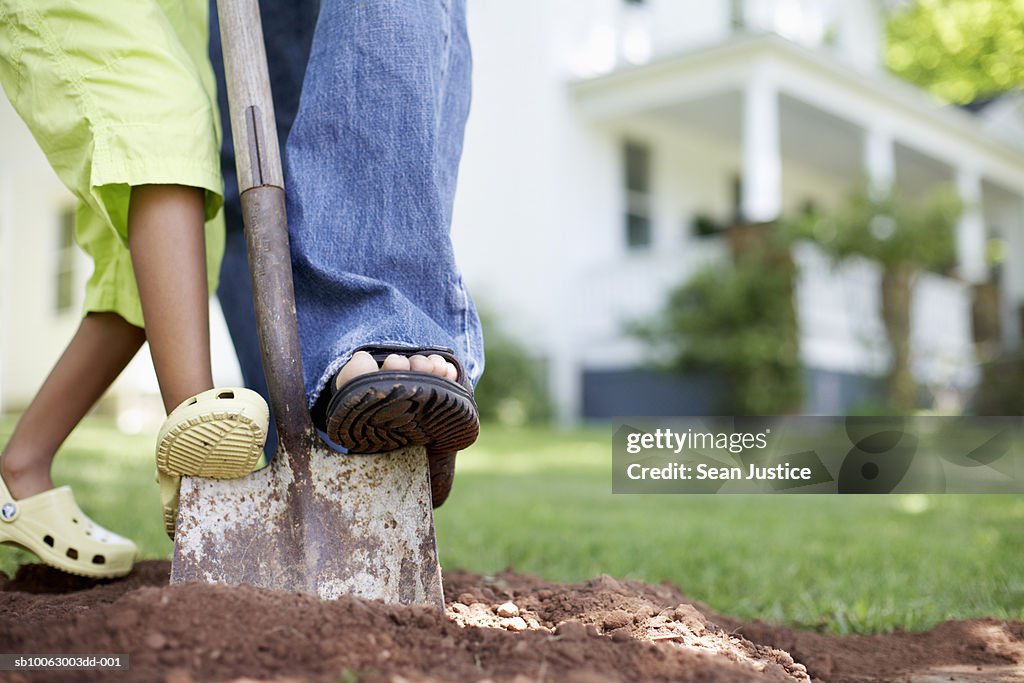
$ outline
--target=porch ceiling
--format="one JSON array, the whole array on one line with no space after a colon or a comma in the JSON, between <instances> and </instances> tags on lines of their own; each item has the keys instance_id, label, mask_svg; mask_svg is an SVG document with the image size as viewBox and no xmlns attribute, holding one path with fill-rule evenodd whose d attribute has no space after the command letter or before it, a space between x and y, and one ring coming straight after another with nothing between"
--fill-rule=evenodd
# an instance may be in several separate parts
<instances>
[{"instance_id":1,"label":"porch ceiling","mask_svg":"<svg viewBox=\"0 0 1024 683\"><path fill-rule=\"evenodd\" d=\"M894 147L894 155L896 170L896 180L901 188L911 194L923 193L938 184L952 184L955 179L955 171L953 167L905 145L897 143Z\"/></svg>"},{"instance_id":2,"label":"porch ceiling","mask_svg":"<svg viewBox=\"0 0 1024 683\"><path fill-rule=\"evenodd\" d=\"M781 153L785 160L795 162L816 171L851 180L858 179L862 171L862 130L854 124L816 108L792 96L782 94L779 105ZM668 123L682 126L698 135L714 139L720 143L736 147L737 155L742 131L742 93L738 88L729 91L662 107L651 112L652 116Z\"/></svg>"},{"instance_id":3,"label":"porch ceiling","mask_svg":"<svg viewBox=\"0 0 1024 683\"><path fill-rule=\"evenodd\" d=\"M996 139L970 114L956 108L940 106L922 91L884 73L862 73L844 65L826 51L807 49L774 35L739 36L711 48L665 57L641 66L623 68L605 75L568 84L581 113L595 121L613 122L651 116L662 117L716 138L740 140L743 90L752 79L768 76L779 90L780 133L783 156L842 177L859 175L863 166L861 146L864 129L880 126L891 134L897 144L897 165L913 174L936 175L936 169L965 163L1004 187L1024 187L1024 154Z\"/></svg>"}]
</instances>

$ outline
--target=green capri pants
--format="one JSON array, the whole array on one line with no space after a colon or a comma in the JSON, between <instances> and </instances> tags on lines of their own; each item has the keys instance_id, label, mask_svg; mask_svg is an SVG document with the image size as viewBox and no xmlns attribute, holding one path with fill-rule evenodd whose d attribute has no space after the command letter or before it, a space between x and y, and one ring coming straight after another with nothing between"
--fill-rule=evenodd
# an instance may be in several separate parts
<instances>
[{"instance_id":1,"label":"green capri pants","mask_svg":"<svg viewBox=\"0 0 1024 683\"><path fill-rule=\"evenodd\" d=\"M207 56L208 8L206 0L0 0L0 82L16 111L26 123L58 176L78 200L74 238L94 262L94 271L86 287L84 311L113 311L138 327L144 323L127 244L127 222L131 186L147 184L177 184L205 189L207 274L210 290L214 292L225 238L220 208L224 189L219 167L220 133L213 72Z\"/></svg>"}]
</instances>

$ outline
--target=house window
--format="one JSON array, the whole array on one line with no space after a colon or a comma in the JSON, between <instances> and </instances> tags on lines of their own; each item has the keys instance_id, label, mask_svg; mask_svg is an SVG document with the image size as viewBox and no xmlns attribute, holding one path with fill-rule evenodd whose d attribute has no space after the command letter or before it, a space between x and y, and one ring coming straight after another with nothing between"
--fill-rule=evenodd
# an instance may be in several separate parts
<instances>
[{"instance_id":1,"label":"house window","mask_svg":"<svg viewBox=\"0 0 1024 683\"><path fill-rule=\"evenodd\" d=\"M626 204L625 221L626 243L630 249L644 248L651 244L651 163L649 146L627 140L623 147Z\"/></svg>"},{"instance_id":2,"label":"house window","mask_svg":"<svg viewBox=\"0 0 1024 683\"><path fill-rule=\"evenodd\" d=\"M69 207L61 211L58 227L58 236L56 256L56 268L55 309L57 313L64 313L72 309L74 289L76 253L74 241L74 232L75 212L73 208Z\"/></svg>"}]
</instances>

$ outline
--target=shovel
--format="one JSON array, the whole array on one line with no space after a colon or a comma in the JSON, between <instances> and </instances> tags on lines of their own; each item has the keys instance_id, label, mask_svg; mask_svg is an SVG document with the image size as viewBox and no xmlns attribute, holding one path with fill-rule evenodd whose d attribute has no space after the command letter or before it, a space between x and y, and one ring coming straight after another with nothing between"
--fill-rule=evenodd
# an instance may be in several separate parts
<instances>
[{"instance_id":1,"label":"shovel","mask_svg":"<svg viewBox=\"0 0 1024 683\"><path fill-rule=\"evenodd\" d=\"M238 177L263 363L279 437L277 452L270 466L238 481L182 477L171 577L172 584L194 581L254 586L307 593L327 600L346 594L393 603L430 605L443 609L443 596L436 548L426 452L419 446L376 455L339 454L323 444L311 422L305 394L295 311L282 170L257 0L217 0Z\"/></svg>"}]
</instances>

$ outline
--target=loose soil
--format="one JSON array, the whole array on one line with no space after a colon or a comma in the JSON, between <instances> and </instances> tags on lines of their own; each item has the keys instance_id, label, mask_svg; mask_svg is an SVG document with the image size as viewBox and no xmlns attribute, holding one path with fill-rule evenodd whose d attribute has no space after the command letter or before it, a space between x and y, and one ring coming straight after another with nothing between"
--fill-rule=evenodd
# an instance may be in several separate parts
<instances>
[{"instance_id":1,"label":"loose soil","mask_svg":"<svg viewBox=\"0 0 1024 683\"><path fill-rule=\"evenodd\" d=\"M556 584L508 571L492 578L455 570L445 575L446 613L418 607L392 606L354 598L325 602L304 595L246 587L198 585L168 586L168 562L141 562L130 576L120 581L96 582L69 576L38 565L23 565L12 579L0 580L0 653L129 653L132 663L129 671L0 672L0 681L128 681L176 683L274 681L281 683L429 683L453 681L476 683L604 683L642 681L772 682L823 681L842 683L896 681L912 683L1024 681L1024 622L985 620L946 622L925 633L840 637L734 620L688 600L674 587L600 577L581 584Z\"/></svg>"}]
</instances>

